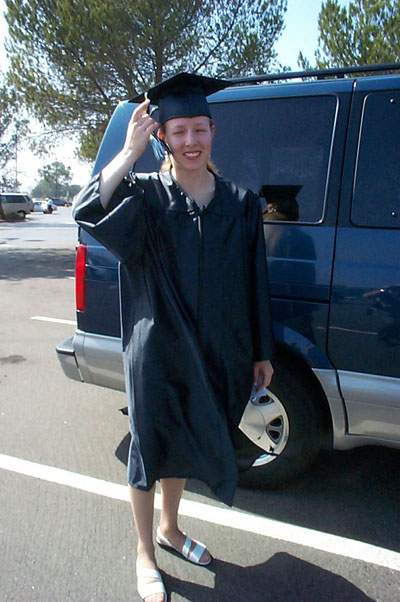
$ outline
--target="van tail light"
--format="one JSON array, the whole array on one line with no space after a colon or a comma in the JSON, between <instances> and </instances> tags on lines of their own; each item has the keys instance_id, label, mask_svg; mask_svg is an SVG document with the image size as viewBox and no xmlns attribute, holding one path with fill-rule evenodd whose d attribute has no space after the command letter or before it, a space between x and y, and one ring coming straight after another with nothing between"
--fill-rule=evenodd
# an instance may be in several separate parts
<instances>
[{"instance_id":1,"label":"van tail light","mask_svg":"<svg viewBox=\"0 0 400 602\"><path fill-rule=\"evenodd\" d=\"M76 309L78 311L85 311L85 275L86 259L87 245L79 244L77 248L76 260L75 277L75 287Z\"/></svg>"}]
</instances>

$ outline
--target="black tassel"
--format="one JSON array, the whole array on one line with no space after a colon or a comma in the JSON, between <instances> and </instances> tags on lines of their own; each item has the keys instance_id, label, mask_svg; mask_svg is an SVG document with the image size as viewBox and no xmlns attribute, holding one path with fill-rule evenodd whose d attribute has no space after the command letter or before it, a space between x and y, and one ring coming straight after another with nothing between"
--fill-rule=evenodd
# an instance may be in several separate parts
<instances>
[{"instance_id":1,"label":"black tassel","mask_svg":"<svg viewBox=\"0 0 400 602\"><path fill-rule=\"evenodd\" d=\"M167 152L164 144L158 137L155 133L152 133L151 138L150 136L150 141L154 155L158 161L162 161L165 157L166 152Z\"/></svg>"}]
</instances>

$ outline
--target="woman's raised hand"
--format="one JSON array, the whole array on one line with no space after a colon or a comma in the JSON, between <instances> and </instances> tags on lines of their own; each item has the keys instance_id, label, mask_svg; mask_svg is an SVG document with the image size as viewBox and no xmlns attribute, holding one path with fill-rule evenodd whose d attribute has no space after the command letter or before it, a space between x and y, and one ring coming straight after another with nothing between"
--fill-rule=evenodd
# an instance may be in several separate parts
<instances>
[{"instance_id":1,"label":"woman's raised hand","mask_svg":"<svg viewBox=\"0 0 400 602\"><path fill-rule=\"evenodd\" d=\"M159 125L148 113L147 110L150 103L149 99L138 105L134 111L128 124L125 141L123 149L123 153L131 159L131 163L134 163L143 153L148 143L151 133L156 130Z\"/></svg>"},{"instance_id":2,"label":"woman's raised hand","mask_svg":"<svg viewBox=\"0 0 400 602\"><path fill-rule=\"evenodd\" d=\"M151 133L156 130L159 124L147 113L150 100L146 100L134 110L131 118L128 124L125 140L122 150L104 167L101 173L100 184L100 201L105 209L114 191L123 178L129 171L137 160L143 153L149 140Z\"/></svg>"}]
</instances>

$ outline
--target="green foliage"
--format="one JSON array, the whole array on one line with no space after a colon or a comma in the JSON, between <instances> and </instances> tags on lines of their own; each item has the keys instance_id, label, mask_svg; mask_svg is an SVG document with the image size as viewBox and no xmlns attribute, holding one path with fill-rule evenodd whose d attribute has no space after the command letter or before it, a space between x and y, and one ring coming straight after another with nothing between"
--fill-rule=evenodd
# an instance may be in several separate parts
<instances>
[{"instance_id":1,"label":"green foliage","mask_svg":"<svg viewBox=\"0 0 400 602\"><path fill-rule=\"evenodd\" d=\"M37 198L46 197L67 197L70 193L70 184L72 177L70 167L66 167L63 163L55 161L51 164L45 166L41 169L37 170L41 179L32 192L32 196Z\"/></svg>"},{"instance_id":2,"label":"green foliage","mask_svg":"<svg viewBox=\"0 0 400 602\"><path fill-rule=\"evenodd\" d=\"M71 180L71 168L66 166L60 162L56 161L51 164L45 166L41 169L38 170L39 176L48 182L53 182L57 181L63 184L68 184Z\"/></svg>"},{"instance_id":3,"label":"green foliage","mask_svg":"<svg viewBox=\"0 0 400 602\"><path fill-rule=\"evenodd\" d=\"M10 129L13 119L12 100L12 96L5 85L0 85L0 168L3 168L9 157L9 154L5 140L5 138Z\"/></svg>"},{"instance_id":4,"label":"green foliage","mask_svg":"<svg viewBox=\"0 0 400 602\"><path fill-rule=\"evenodd\" d=\"M19 184L15 170L10 167L10 163L13 159L15 162L21 139L28 133L28 120L21 117L15 89L9 85L0 69L0 171L0 188L4 190L11 189L18 189Z\"/></svg>"},{"instance_id":5,"label":"green foliage","mask_svg":"<svg viewBox=\"0 0 400 602\"><path fill-rule=\"evenodd\" d=\"M2 80L1 71L0 73L1 78L0 89L0 169L3 170L12 156L12 150L8 139L8 134L12 121L13 116L12 105L12 99L8 90ZM5 173L2 171L0 182L0 190L7 189L10 183L7 178ZM5 219L3 208L0 199L0 218Z\"/></svg>"},{"instance_id":6,"label":"green foliage","mask_svg":"<svg viewBox=\"0 0 400 602\"><path fill-rule=\"evenodd\" d=\"M12 127L15 116L15 95L5 82L0 71L0 169L3 170L9 161L15 154L15 135L13 138ZM5 177L3 173L1 177Z\"/></svg>"},{"instance_id":7,"label":"green foliage","mask_svg":"<svg viewBox=\"0 0 400 602\"><path fill-rule=\"evenodd\" d=\"M55 197L55 188L54 184L41 179L37 185L33 188L31 194L33 198L39 198L41 199L49 197Z\"/></svg>"},{"instance_id":8,"label":"green foliage","mask_svg":"<svg viewBox=\"0 0 400 602\"><path fill-rule=\"evenodd\" d=\"M72 185L58 184L57 189L57 195L55 191L56 187L54 182L49 182L41 179L38 184L34 187L31 194L33 198L46 198L50 197L66 199L71 199L78 193L82 186L78 185Z\"/></svg>"},{"instance_id":9,"label":"green foliage","mask_svg":"<svg viewBox=\"0 0 400 602\"><path fill-rule=\"evenodd\" d=\"M67 194L62 196L68 196L69 199L71 199L79 192L82 187L83 186L79 185L73 184L75 185L69 185L67 190Z\"/></svg>"},{"instance_id":10,"label":"green foliage","mask_svg":"<svg viewBox=\"0 0 400 602\"><path fill-rule=\"evenodd\" d=\"M300 51L297 62L300 69L305 71L309 71L313 69L315 69L305 55Z\"/></svg>"},{"instance_id":11,"label":"green foliage","mask_svg":"<svg viewBox=\"0 0 400 602\"><path fill-rule=\"evenodd\" d=\"M7 48L11 63L9 79L15 88L21 101L33 115L52 129L73 128L80 135L80 156L92 160L99 141L111 114L118 101L130 97L166 77L183 70L228 77L266 71L270 68L276 57L273 47L282 30L287 0L173 0L164 3L154 0L43 0L6 0L9 37Z\"/></svg>"},{"instance_id":12,"label":"green foliage","mask_svg":"<svg viewBox=\"0 0 400 602\"><path fill-rule=\"evenodd\" d=\"M322 5L318 23L320 32L318 48L315 54L316 63L318 68L346 66L396 62L400 61L400 0L354 0L349 2L348 8L340 6L339 0L326 0ZM307 60L302 54L298 59L304 67Z\"/></svg>"}]
</instances>

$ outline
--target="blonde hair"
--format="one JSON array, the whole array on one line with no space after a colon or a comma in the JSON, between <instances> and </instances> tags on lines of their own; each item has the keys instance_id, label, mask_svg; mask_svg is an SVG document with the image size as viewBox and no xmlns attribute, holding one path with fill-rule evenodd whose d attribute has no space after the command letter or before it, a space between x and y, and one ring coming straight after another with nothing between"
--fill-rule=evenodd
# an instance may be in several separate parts
<instances>
[{"instance_id":1,"label":"blonde hair","mask_svg":"<svg viewBox=\"0 0 400 602\"><path fill-rule=\"evenodd\" d=\"M160 167L160 172L165 172L169 171L172 167L172 163L171 154L167 153ZM207 163L207 169L215 175L218 175L218 169L212 160L208 158ZM165 124L162 124L158 130L165 136ZM211 129L214 124L213 121L211 118L209 118L209 123Z\"/></svg>"}]
</instances>

